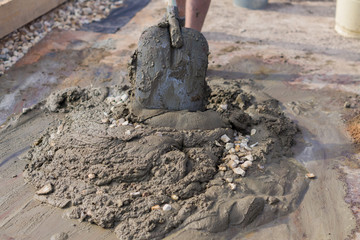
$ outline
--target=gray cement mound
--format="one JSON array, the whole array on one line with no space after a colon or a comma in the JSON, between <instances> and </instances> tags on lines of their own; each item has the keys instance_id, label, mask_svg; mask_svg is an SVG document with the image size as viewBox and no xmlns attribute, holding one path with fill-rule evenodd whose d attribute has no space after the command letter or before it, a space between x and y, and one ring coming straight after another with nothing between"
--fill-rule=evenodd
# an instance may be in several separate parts
<instances>
[{"instance_id":1,"label":"gray cement mound","mask_svg":"<svg viewBox=\"0 0 360 240\"><path fill-rule=\"evenodd\" d=\"M129 106L129 97L133 93L125 87L114 87L110 89L82 88L73 88L55 93L46 100L45 109L53 114L64 113L56 128L50 128L36 141L26 157L28 164L25 170L25 179L37 189L35 197L39 200L61 208L65 208L69 217L93 223L106 228L114 228L119 239L160 239L178 229L195 229L214 233L223 231L232 226L246 230L268 222L291 211L296 207L308 185L304 177L306 170L290 158L293 139L297 131L296 125L286 118L275 99L259 100L235 84L230 85L212 86L212 91L208 101L207 112L170 112L138 117Z\"/></svg>"}]
</instances>

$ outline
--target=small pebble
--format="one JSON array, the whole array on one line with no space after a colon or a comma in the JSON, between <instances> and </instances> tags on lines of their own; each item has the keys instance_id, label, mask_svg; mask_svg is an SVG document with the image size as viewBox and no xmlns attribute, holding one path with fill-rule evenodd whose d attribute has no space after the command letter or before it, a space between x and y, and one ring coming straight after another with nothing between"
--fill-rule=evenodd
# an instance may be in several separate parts
<instances>
[{"instance_id":1,"label":"small pebble","mask_svg":"<svg viewBox=\"0 0 360 240\"><path fill-rule=\"evenodd\" d=\"M179 200L179 197L177 195L173 194L171 196L172 200L176 200L175 201Z\"/></svg>"},{"instance_id":2,"label":"small pebble","mask_svg":"<svg viewBox=\"0 0 360 240\"><path fill-rule=\"evenodd\" d=\"M91 173L89 174L88 175L89 180L90 179L93 179L97 176L95 174Z\"/></svg>"},{"instance_id":3,"label":"small pebble","mask_svg":"<svg viewBox=\"0 0 360 240\"><path fill-rule=\"evenodd\" d=\"M121 96L116 96L118 97L115 97L114 101L117 102L121 102L122 100L121 101Z\"/></svg>"},{"instance_id":4,"label":"small pebble","mask_svg":"<svg viewBox=\"0 0 360 240\"><path fill-rule=\"evenodd\" d=\"M257 165L260 170L263 170L265 167L263 165L259 164Z\"/></svg>"},{"instance_id":5,"label":"small pebble","mask_svg":"<svg viewBox=\"0 0 360 240\"><path fill-rule=\"evenodd\" d=\"M256 129L251 129L251 136L255 135L257 131Z\"/></svg>"},{"instance_id":6,"label":"small pebble","mask_svg":"<svg viewBox=\"0 0 360 240\"><path fill-rule=\"evenodd\" d=\"M243 158L247 160L252 162L254 159L252 155L250 154L243 157Z\"/></svg>"},{"instance_id":7,"label":"small pebble","mask_svg":"<svg viewBox=\"0 0 360 240\"><path fill-rule=\"evenodd\" d=\"M316 178L315 174L311 173L307 173L305 176L307 177L305 178L311 179L315 179Z\"/></svg>"},{"instance_id":8,"label":"small pebble","mask_svg":"<svg viewBox=\"0 0 360 240\"><path fill-rule=\"evenodd\" d=\"M147 197L151 195L149 192L144 192L143 194L142 192L142 197Z\"/></svg>"},{"instance_id":9,"label":"small pebble","mask_svg":"<svg viewBox=\"0 0 360 240\"><path fill-rule=\"evenodd\" d=\"M227 150L231 150L229 149L234 148L234 144L232 143L226 143L225 147L226 149Z\"/></svg>"},{"instance_id":10,"label":"small pebble","mask_svg":"<svg viewBox=\"0 0 360 240\"><path fill-rule=\"evenodd\" d=\"M245 161L242 165L241 163L241 168L245 170L251 166L252 166L252 162L250 161Z\"/></svg>"},{"instance_id":11,"label":"small pebble","mask_svg":"<svg viewBox=\"0 0 360 240\"><path fill-rule=\"evenodd\" d=\"M62 233L58 233L51 236L50 240L67 240L68 238L68 234L64 232L60 232Z\"/></svg>"},{"instance_id":12,"label":"small pebble","mask_svg":"<svg viewBox=\"0 0 360 240\"><path fill-rule=\"evenodd\" d=\"M162 207L163 211L170 211L172 208L170 204L166 204Z\"/></svg>"},{"instance_id":13,"label":"small pebble","mask_svg":"<svg viewBox=\"0 0 360 240\"><path fill-rule=\"evenodd\" d=\"M135 198L136 197L140 197L141 195L141 193L139 192L133 192L129 194L131 195L130 196Z\"/></svg>"},{"instance_id":14,"label":"small pebble","mask_svg":"<svg viewBox=\"0 0 360 240\"><path fill-rule=\"evenodd\" d=\"M118 124L121 125L125 122L125 119L123 118L121 118L117 120Z\"/></svg>"},{"instance_id":15,"label":"small pebble","mask_svg":"<svg viewBox=\"0 0 360 240\"><path fill-rule=\"evenodd\" d=\"M230 154L235 154L236 152L235 148L231 148L229 151Z\"/></svg>"},{"instance_id":16,"label":"small pebble","mask_svg":"<svg viewBox=\"0 0 360 240\"><path fill-rule=\"evenodd\" d=\"M236 168L238 166L239 162L238 160L230 160L227 164L228 167L232 169Z\"/></svg>"},{"instance_id":17,"label":"small pebble","mask_svg":"<svg viewBox=\"0 0 360 240\"><path fill-rule=\"evenodd\" d=\"M121 96L121 99L124 103L128 98L128 94L124 94Z\"/></svg>"},{"instance_id":18,"label":"small pebble","mask_svg":"<svg viewBox=\"0 0 360 240\"><path fill-rule=\"evenodd\" d=\"M234 191L235 189L236 191L236 187L237 187L235 183L230 183L227 185L231 188L230 189Z\"/></svg>"},{"instance_id":19,"label":"small pebble","mask_svg":"<svg viewBox=\"0 0 360 240\"><path fill-rule=\"evenodd\" d=\"M223 135L222 135L220 139L222 140L220 141L224 141L222 142L226 143L230 142L231 139L225 134Z\"/></svg>"},{"instance_id":20,"label":"small pebble","mask_svg":"<svg viewBox=\"0 0 360 240\"><path fill-rule=\"evenodd\" d=\"M255 143L251 145L250 144L250 148L253 148L258 145L258 142Z\"/></svg>"},{"instance_id":21,"label":"small pebble","mask_svg":"<svg viewBox=\"0 0 360 240\"><path fill-rule=\"evenodd\" d=\"M231 155L227 155L226 158L227 159L235 161L239 161L239 157L238 156L234 154L229 154Z\"/></svg>"},{"instance_id":22,"label":"small pebble","mask_svg":"<svg viewBox=\"0 0 360 240\"><path fill-rule=\"evenodd\" d=\"M41 195L46 195L52 192L53 191L53 187L51 183L49 183L45 185L40 189L36 192L36 194Z\"/></svg>"},{"instance_id":23,"label":"small pebble","mask_svg":"<svg viewBox=\"0 0 360 240\"><path fill-rule=\"evenodd\" d=\"M227 110L228 106L227 104L221 104L219 107L223 110Z\"/></svg>"},{"instance_id":24,"label":"small pebble","mask_svg":"<svg viewBox=\"0 0 360 240\"><path fill-rule=\"evenodd\" d=\"M100 122L105 123L109 123L109 119L107 118L105 118L100 120L102 121Z\"/></svg>"},{"instance_id":25,"label":"small pebble","mask_svg":"<svg viewBox=\"0 0 360 240\"><path fill-rule=\"evenodd\" d=\"M234 179L232 178L225 178L225 181L229 183L232 183Z\"/></svg>"},{"instance_id":26,"label":"small pebble","mask_svg":"<svg viewBox=\"0 0 360 240\"><path fill-rule=\"evenodd\" d=\"M162 208L158 205L154 205L156 206L152 206L151 209L152 210L159 210Z\"/></svg>"},{"instance_id":27,"label":"small pebble","mask_svg":"<svg viewBox=\"0 0 360 240\"><path fill-rule=\"evenodd\" d=\"M219 166L219 170L222 171L226 171L228 169L224 166Z\"/></svg>"},{"instance_id":28,"label":"small pebble","mask_svg":"<svg viewBox=\"0 0 360 240\"><path fill-rule=\"evenodd\" d=\"M131 131L129 130L128 130L124 133L127 135L131 135Z\"/></svg>"},{"instance_id":29,"label":"small pebble","mask_svg":"<svg viewBox=\"0 0 360 240\"><path fill-rule=\"evenodd\" d=\"M223 146L219 143L219 142L215 140L215 142L214 142L216 146L221 147Z\"/></svg>"},{"instance_id":30,"label":"small pebble","mask_svg":"<svg viewBox=\"0 0 360 240\"><path fill-rule=\"evenodd\" d=\"M239 167L232 169L235 174L240 175L243 177L244 177L246 172L241 168Z\"/></svg>"},{"instance_id":31,"label":"small pebble","mask_svg":"<svg viewBox=\"0 0 360 240\"><path fill-rule=\"evenodd\" d=\"M346 108L350 108L351 106L352 105L348 102L345 102L344 107Z\"/></svg>"}]
</instances>

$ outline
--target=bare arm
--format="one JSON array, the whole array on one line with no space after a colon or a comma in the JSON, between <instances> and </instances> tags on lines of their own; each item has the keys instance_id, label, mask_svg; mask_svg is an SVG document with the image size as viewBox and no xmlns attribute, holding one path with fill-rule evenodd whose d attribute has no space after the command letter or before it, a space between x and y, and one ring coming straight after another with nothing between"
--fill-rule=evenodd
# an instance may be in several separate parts
<instances>
[{"instance_id":1,"label":"bare arm","mask_svg":"<svg viewBox=\"0 0 360 240\"><path fill-rule=\"evenodd\" d=\"M180 14L178 14L182 17L185 13L186 20L185 27L196 29L196 30L201 31L203 25L205 20L205 18L209 8L211 0L177 0L178 7Z\"/></svg>"}]
</instances>

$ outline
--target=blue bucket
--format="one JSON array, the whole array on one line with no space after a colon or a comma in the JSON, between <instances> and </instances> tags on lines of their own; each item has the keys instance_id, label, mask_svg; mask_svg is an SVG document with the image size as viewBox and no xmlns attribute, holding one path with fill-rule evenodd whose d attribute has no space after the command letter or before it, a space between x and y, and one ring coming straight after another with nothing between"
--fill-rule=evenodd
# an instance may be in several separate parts
<instances>
[{"instance_id":1,"label":"blue bucket","mask_svg":"<svg viewBox=\"0 0 360 240\"><path fill-rule=\"evenodd\" d=\"M268 0L234 0L234 5L242 7L255 10L258 9L262 9L266 7L268 3Z\"/></svg>"}]
</instances>

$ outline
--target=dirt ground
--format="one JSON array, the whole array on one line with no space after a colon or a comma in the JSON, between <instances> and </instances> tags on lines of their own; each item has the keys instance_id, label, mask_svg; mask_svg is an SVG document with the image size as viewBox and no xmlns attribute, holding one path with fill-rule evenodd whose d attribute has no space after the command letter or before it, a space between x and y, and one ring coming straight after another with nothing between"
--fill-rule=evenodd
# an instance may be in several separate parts
<instances>
[{"instance_id":1,"label":"dirt ground","mask_svg":"<svg viewBox=\"0 0 360 240\"><path fill-rule=\"evenodd\" d=\"M271 1L267 10L255 11L234 7L231 0L213 1L203 31L210 47L209 66L207 81L213 85L252 79L259 86L257 90L279 101L287 116L297 123L302 133L298 138L294 158L308 170L316 175L316 179L310 182L308 189L294 212L244 233L234 226L220 233L208 233L194 229L178 230L169 235L168 239L360 239L360 188L359 155L350 136L346 131L345 117L359 111L360 57L359 40L343 38L334 32L335 2L303 2ZM53 32L36 46L13 68L0 78L0 121L10 123L16 119L15 115L48 96L52 91L74 86L90 86L101 87L128 83L127 72L127 63L136 46L142 30L158 21L165 10L162 0L154 0L116 34L103 34L88 32ZM44 130L58 122L54 115L40 117L35 113L26 115L13 129L8 131L2 126L0 145L0 239L48 239L56 233L67 233L70 239L117 239L114 232L91 224L68 219L64 211L33 199L35 188L24 182L23 171L26 164L21 158ZM350 125L351 132L358 132L356 125ZM20 133L15 130L19 125L25 130Z\"/></svg>"}]
</instances>

